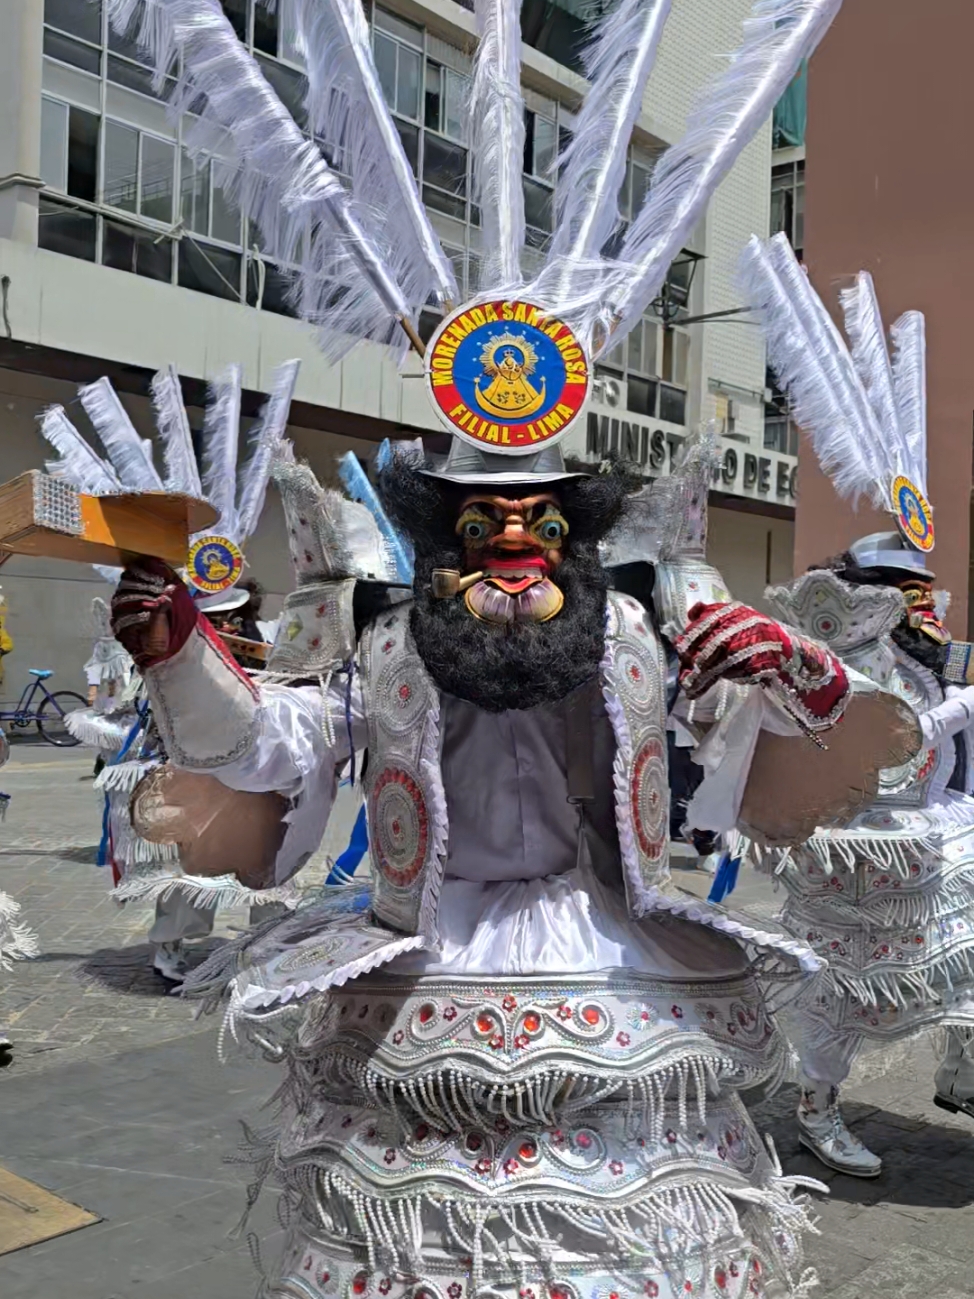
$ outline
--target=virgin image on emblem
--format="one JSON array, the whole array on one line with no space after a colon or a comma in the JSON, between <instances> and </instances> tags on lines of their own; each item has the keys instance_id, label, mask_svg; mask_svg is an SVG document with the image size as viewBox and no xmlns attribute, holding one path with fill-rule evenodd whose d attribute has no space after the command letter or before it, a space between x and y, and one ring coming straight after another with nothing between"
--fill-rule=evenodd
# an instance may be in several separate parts
<instances>
[{"instance_id":1,"label":"virgin image on emblem","mask_svg":"<svg viewBox=\"0 0 974 1299\"><path fill-rule=\"evenodd\" d=\"M480 359L484 375L491 381L485 390L481 390L481 378L475 381L476 402L487 414L502 419L514 417L523 418L538 411L545 403L546 378L542 375L540 379L540 389L536 390L529 381L537 366L538 359L536 351L524 336L506 332L497 337L490 339L481 352Z\"/></svg>"}]
</instances>

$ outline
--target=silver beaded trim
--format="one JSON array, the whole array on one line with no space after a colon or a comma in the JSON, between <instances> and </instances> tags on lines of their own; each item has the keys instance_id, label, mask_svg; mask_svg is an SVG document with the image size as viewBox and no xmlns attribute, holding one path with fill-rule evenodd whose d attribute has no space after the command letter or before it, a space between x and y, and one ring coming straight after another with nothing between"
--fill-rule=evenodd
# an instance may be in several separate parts
<instances>
[{"instance_id":1,"label":"silver beaded trim","mask_svg":"<svg viewBox=\"0 0 974 1299\"><path fill-rule=\"evenodd\" d=\"M33 476L33 506L35 523L59 532L81 537L83 530L78 493L65 481L37 472Z\"/></svg>"}]
</instances>

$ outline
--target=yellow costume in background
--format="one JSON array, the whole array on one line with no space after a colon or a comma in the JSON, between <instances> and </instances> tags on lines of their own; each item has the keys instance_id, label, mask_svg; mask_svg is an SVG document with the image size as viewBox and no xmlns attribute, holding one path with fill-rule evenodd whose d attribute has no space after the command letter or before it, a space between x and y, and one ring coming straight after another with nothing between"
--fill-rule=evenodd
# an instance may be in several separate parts
<instances>
[{"instance_id":1,"label":"yellow costume in background","mask_svg":"<svg viewBox=\"0 0 974 1299\"><path fill-rule=\"evenodd\" d=\"M4 682L4 657L14 649L14 643L5 625L6 621L7 609L5 597L0 592L0 686Z\"/></svg>"}]
</instances>

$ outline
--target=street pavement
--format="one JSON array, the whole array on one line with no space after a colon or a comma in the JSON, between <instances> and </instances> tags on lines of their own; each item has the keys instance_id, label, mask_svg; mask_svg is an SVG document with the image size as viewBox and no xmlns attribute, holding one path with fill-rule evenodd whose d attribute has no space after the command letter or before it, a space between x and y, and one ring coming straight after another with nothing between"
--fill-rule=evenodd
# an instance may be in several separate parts
<instances>
[{"instance_id":1,"label":"street pavement","mask_svg":"<svg viewBox=\"0 0 974 1299\"><path fill-rule=\"evenodd\" d=\"M280 1080L274 1067L231 1050L225 1063L218 1061L216 1019L197 1020L148 968L149 907L118 908L109 898L107 874L95 866L101 814L85 751L18 745L0 776L0 789L13 796L7 820L0 828L0 888L16 898L40 940L41 956L0 975L0 1024L15 1041L13 1064L0 1071L0 1164L100 1216L99 1224L0 1257L0 1296L9 1299L172 1299L176 1294L208 1299L248 1299L258 1287L258 1264L271 1265L281 1240L273 1193L266 1192L240 1231L248 1171L238 1157L244 1119L258 1127L267 1117L260 1111ZM886 1162L882 1179L866 1183L829 1173L797 1148L793 1117L797 1094L792 1086L753 1108L760 1129L772 1136L786 1172L819 1177L831 1193L817 1199L822 1234L808 1241L808 1260L819 1271L821 1299L967 1299L974 1270L974 1124L932 1106L933 1053L928 1042L919 1042L863 1057L846 1092L846 1109L856 1131ZM765 880L744 876L734 906L766 922L777 902ZM355 807L348 799L310 878L321 879L325 854L342 846ZM213 937L199 948L200 956L247 923L243 911L221 913ZM699 872L679 871L680 883L700 893L709 883Z\"/></svg>"}]
</instances>

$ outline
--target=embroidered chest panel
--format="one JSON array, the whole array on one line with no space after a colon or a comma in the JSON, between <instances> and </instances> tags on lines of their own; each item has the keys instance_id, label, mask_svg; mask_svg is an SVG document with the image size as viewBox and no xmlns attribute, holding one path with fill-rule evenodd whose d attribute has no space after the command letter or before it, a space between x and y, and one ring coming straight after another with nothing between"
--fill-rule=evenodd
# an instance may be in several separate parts
<instances>
[{"instance_id":1,"label":"embroidered chest panel","mask_svg":"<svg viewBox=\"0 0 974 1299\"><path fill-rule=\"evenodd\" d=\"M937 781L942 788L949 778L955 759L953 742L948 742L933 748L924 745L913 759L898 767L885 769L881 772L879 793L875 802L881 805L910 808L926 807L932 785ZM894 651L895 663L885 688L908 701L919 716L943 701L943 692L932 673L897 647Z\"/></svg>"},{"instance_id":2,"label":"embroidered chest panel","mask_svg":"<svg viewBox=\"0 0 974 1299\"><path fill-rule=\"evenodd\" d=\"M363 636L361 660L368 723L370 760L366 782L367 813L374 886L373 910L382 921L408 933L433 934L447 835L446 809L439 766L439 696L413 645L409 629L409 603L376 621Z\"/></svg>"},{"instance_id":3,"label":"embroidered chest panel","mask_svg":"<svg viewBox=\"0 0 974 1299\"><path fill-rule=\"evenodd\" d=\"M669 877L669 792L666 729L666 663L662 645L643 607L631 598L613 593L609 595L606 652L602 667L603 691L617 746L614 770L616 813L628 906L632 915L641 915L652 906L651 891Z\"/></svg>"}]
</instances>

